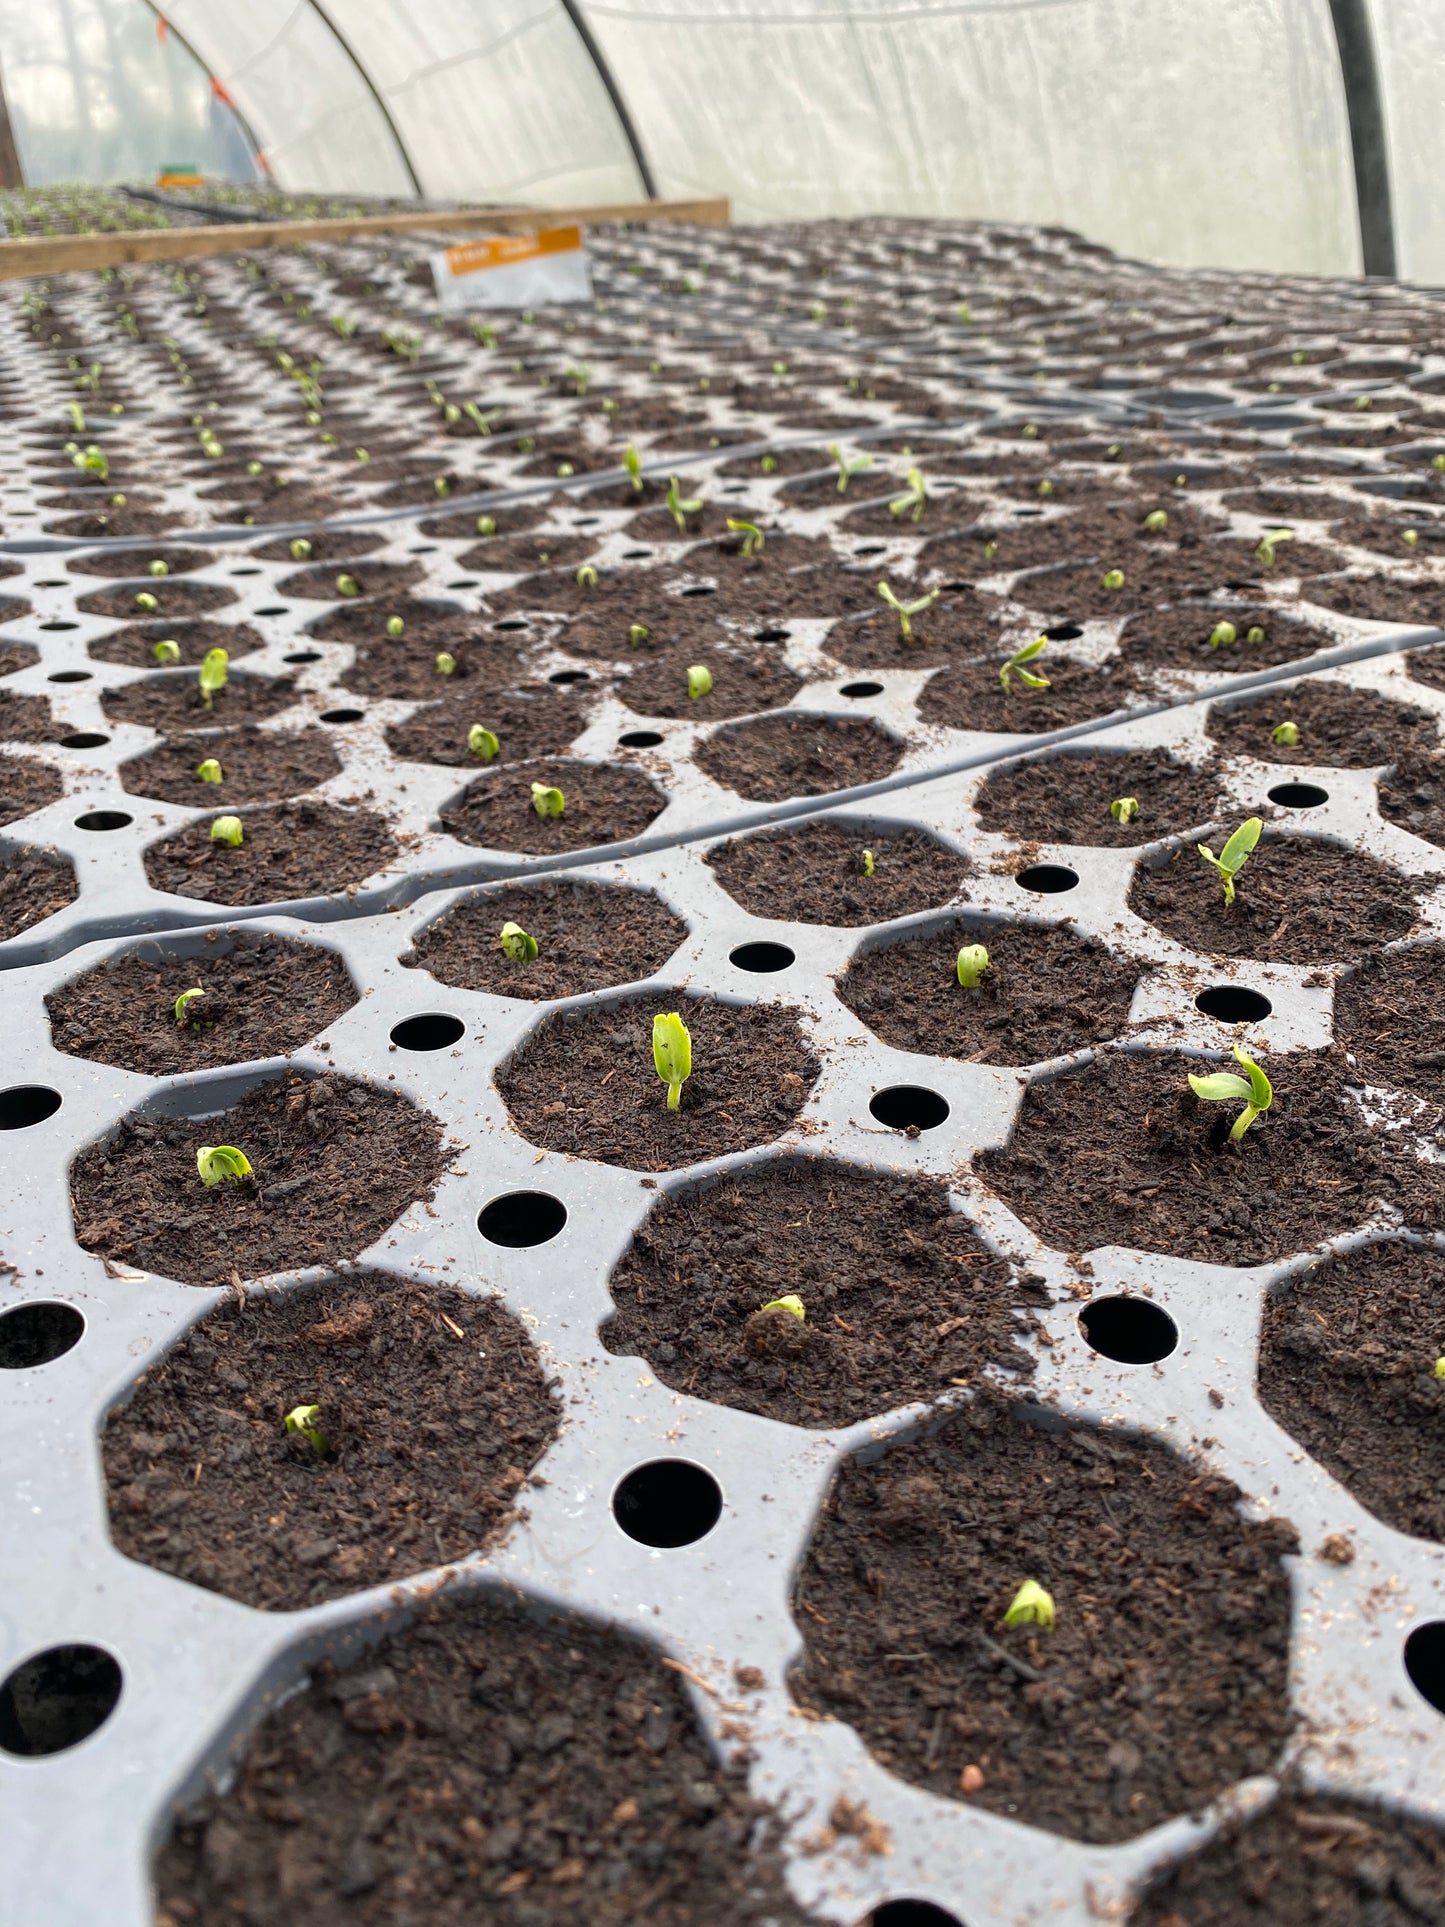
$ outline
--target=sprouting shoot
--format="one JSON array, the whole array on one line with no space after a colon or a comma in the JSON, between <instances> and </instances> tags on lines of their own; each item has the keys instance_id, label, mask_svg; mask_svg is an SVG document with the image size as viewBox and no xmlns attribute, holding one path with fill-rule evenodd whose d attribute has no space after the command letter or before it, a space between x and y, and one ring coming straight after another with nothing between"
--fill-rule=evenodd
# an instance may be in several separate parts
<instances>
[{"instance_id":1,"label":"sprouting shoot","mask_svg":"<svg viewBox=\"0 0 1445 1927\"><path fill-rule=\"evenodd\" d=\"M666 507L673 519L680 534L686 533L686 520L687 516L701 513L704 505L702 498L685 499L681 495L679 478L674 474L670 479L666 497Z\"/></svg>"},{"instance_id":2,"label":"sprouting shoot","mask_svg":"<svg viewBox=\"0 0 1445 1927\"><path fill-rule=\"evenodd\" d=\"M980 987L983 972L991 968L991 962L987 948L981 944L969 944L959 949L956 960L956 974L959 985L966 989L972 990Z\"/></svg>"},{"instance_id":3,"label":"sprouting shoot","mask_svg":"<svg viewBox=\"0 0 1445 1927\"><path fill-rule=\"evenodd\" d=\"M713 688L713 678L710 670L704 665L691 665L687 671L687 688L690 701L697 701L707 696Z\"/></svg>"},{"instance_id":4,"label":"sprouting shoot","mask_svg":"<svg viewBox=\"0 0 1445 1927\"><path fill-rule=\"evenodd\" d=\"M1051 1594L1034 1580L1026 1580L1019 1588L1005 1613L1003 1624L1008 1628L1035 1626L1045 1631L1053 1630L1055 1623L1055 1606Z\"/></svg>"},{"instance_id":5,"label":"sprouting shoot","mask_svg":"<svg viewBox=\"0 0 1445 1927\"><path fill-rule=\"evenodd\" d=\"M1049 687L1049 680L1045 677L1031 672L1023 666L1038 658L1047 646L1048 637L1041 635L1022 647L1002 665L999 673L1002 686L1006 694L1010 692L1012 675L1017 674L1026 687L1037 690Z\"/></svg>"},{"instance_id":6,"label":"sprouting shoot","mask_svg":"<svg viewBox=\"0 0 1445 1927\"><path fill-rule=\"evenodd\" d=\"M916 523L921 521L926 508L927 498L925 481L921 469L914 467L907 471L907 492L889 503L890 514L901 515L911 511L911 519Z\"/></svg>"},{"instance_id":7,"label":"sprouting shoot","mask_svg":"<svg viewBox=\"0 0 1445 1927\"><path fill-rule=\"evenodd\" d=\"M217 647L206 652L199 673L199 686L203 705L208 709L212 708L215 694L226 685L229 659L229 653L225 648Z\"/></svg>"},{"instance_id":8,"label":"sprouting shoot","mask_svg":"<svg viewBox=\"0 0 1445 1927\"><path fill-rule=\"evenodd\" d=\"M828 451L837 465L839 473L837 484L837 493L844 494L852 477L872 467L872 456L863 454L850 464L838 443L829 444Z\"/></svg>"},{"instance_id":9,"label":"sprouting shoot","mask_svg":"<svg viewBox=\"0 0 1445 1927\"><path fill-rule=\"evenodd\" d=\"M536 940L514 921L507 921L502 927L500 934L500 945L507 957L514 963L525 964L534 961L539 953L539 946Z\"/></svg>"},{"instance_id":10,"label":"sprouting shoot","mask_svg":"<svg viewBox=\"0 0 1445 1927\"><path fill-rule=\"evenodd\" d=\"M726 520L728 529L743 536L740 552L744 559L750 559L761 554L765 544L765 538L762 530L755 525L746 521L730 517Z\"/></svg>"},{"instance_id":11,"label":"sprouting shoot","mask_svg":"<svg viewBox=\"0 0 1445 1927\"><path fill-rule=\"evenodd\" d=\"M942 593L938 589L912 601L904 602L895 593L887 581L878 583L878 594L898 616L902 641L906 644L911 643L913 636L911 618L929 609Z\"/></svg>"},{"instance_id":12,"label":"sprouting shoot","mask_svg":"<svg viewBox=\"0 0 1445 1927\"><path fill-rule=\"evenodd\" d=\"M239 1182L252 1175L252 1166L244 1153L234 1146L200 1146L196 1155L197 1170L203 1184L209 1189L228 1181Z\"/></svg>"},{"instance_id":13,"label":"sprouting shoot","mask_svg":"<svg viewBox=\"0 0 1445 1927\"><path fill-rule=\"evenodd\" d=\"M320 1406L315 1404L296 1406L284 1416L284 1427L288 1434L304 1438L318 1456L325 1456L330 1450L330 1440L319 1424Z\"/></svg>"},{"instance_id":14,"label":"sprouting shoot","mask_svg":"<svg viewBox=\"0 0 1445 1927\"><path fill-rule=\"evenodd\" d=\"M191 1021L188 1014L191 1004L196 1000L204 996L204 991L199 985L183 991L175 1000L173 1007L174 1020L179 1027L184 1028L188 1027Z\"/></svg>"},{"instance_id":15,"label":"sprouting shoot","mask_svg":"<svg viewBox=\"0 0 1445 1927\"><path fill-rule=\"evenodd\" d=\"M531 790L532 806L539 817L546 818L562 817L565 807L565 794L560 788L533 781L530 786Z\"/></svg>"},{"instance_id":16,"label":"sprouting shoot","mask_svg":"<svg viewBox=\"0 0 1445 1927\"><path fill-rule=\"evenodd\" d=\"M1122 825L1129 825L1140 813L1140 805L1135 797L1122 797L1112 801L1109 807L1111 817Z\"/></svg>"},{"instance_id":17,"label":"sprouting shoot","mask_svg":"<svg viewBox=\"0 0 1445 1927\"><path fill-rule=\"evenodd\" d=\"M244 836L242 819L235 815L221 815L214 819L210 827L209 836L210 840L238 848L243 845Z\"/></svg>"},{"instance_id":18,"label":"sprouting shoot","mask_svg":"<svg viewBox=\"0 0 1445 1927\"><path fill-rule=\"evenodd\" d=\"M471 726L468 732L467 742L469 753L485 764L489 764L498 755L501 744L495 733L478 723Z\"/></svg>"},{"instance_id":19,"label":"sprouting shoot","mask_svg":"<svg viewBox=\"0 0 1445 1927\"><path fill-rule=\"evenodd\" d=\"M655 1015L653 1026L653 1052L655 1068L659 1077L667 1086L667 1109L679 1109L683 1084L691 1074L692 1066L690 1033L677 1012Z\"/></svg>"},{"instance_id":20,"label":"sprouting shoot","mask_svg":"<svg viewBox=\"0 0 1445 1927\"><path fill-rule=\"evenodd\" d=\"M1246 1075L1221 1071L1202 1077L1188 1073L1188 1081L1196 1096L1206 1102L1242 1100L1244 1107L1229 1132L1229 1142L1238 1143L1257 1118L1271 1107L1273 1093L1270 1081L1263 1070L1235 1043L1232 1052Z\"/></svg>"},{"instance_id":21,"label":"sprouting shoot","mask_svg":"<svg viewBox=\"0 0 1445 1927\"><path fill-rule=\"evenodd\" d=\"M1231 907L1235 900L1235 879L1259 841L1263 826L1261 818L1251 816L1231 834L1218 857L1204 843L1196 846L1201 857L1214 868L1222 879L1225 907Z\"/></svg>"},{"instance_id":22,"label":"sprouting shoot","mask_svg":"<svg viewBox=\"0 0 1445 1927\"><path fill-rule=\"evenodd\" d=\"M220 762L215 758L206 758L196 767L195 775L205 783L218 785L223 782L223 771Z\"/></svg>"}]
</instances>

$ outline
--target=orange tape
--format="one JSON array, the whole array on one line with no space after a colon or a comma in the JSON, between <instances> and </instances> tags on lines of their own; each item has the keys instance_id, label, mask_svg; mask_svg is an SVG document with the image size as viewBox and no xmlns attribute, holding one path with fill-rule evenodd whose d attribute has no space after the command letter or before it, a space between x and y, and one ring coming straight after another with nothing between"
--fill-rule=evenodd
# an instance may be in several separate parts
<instances>
[{"instance_id":1,"label":"orange tape","mask_svg":"<svg viewBox=\"0 0 1445 1927\"><path fill-rule=\"evenodd\" d=\"M575 251L582 247L582 230L578 225L539 231L495 236L458 245L444 251L449 273L454 277L553 254Z\"/></svg>"}]
</instances>

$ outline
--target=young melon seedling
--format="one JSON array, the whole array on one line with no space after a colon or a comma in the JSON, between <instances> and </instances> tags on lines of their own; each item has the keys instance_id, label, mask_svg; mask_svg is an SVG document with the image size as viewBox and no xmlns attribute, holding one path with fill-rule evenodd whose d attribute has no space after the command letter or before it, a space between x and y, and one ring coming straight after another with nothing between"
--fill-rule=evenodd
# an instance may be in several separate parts
<instances>
[{"instance_id":1,"label":"young melon seedling","mask_svg":"<svg viewBox=\"0 0 1445 1927\"><path fill-rule=\"evenodd\" d=\"M1445 1379L1445 1357L1441 1357L1436 1360L1433 1370L1433 1376L1438 1379Z\"/></svg>"},{"instance_id":2,"label":"young melon seedling","mask_svg":"<svg viewBox=\"0 0 1445 1927\"><path fill-rule=\"evenodd\" d=\"M1122 589L1125 585L1126 577L1122 570L1115 568L1105 572L1102 578L1102 586L1109 591L1116 591Z\"/></svg>"},{"instance_id":3,"label":"young melon seedling","mask_svg":"<svg viewBox=\"0 0 1445 1927\"><path fill-rule=\"evenodd\" d=\"M1196 845L1198 852L1220 875L1223 886L1225 907L1231 907L1235 900L1235 879L1259 841L1263 826L1261 818L1251 816L1231 834L1218 857L1204 844Z\"/></svg>"},{"instance_id":4,"label":"young melon seedling","mask_svg":"<svg viewBox=\"0 0 1445 1927\"><path fill-rule=\"evenodd\" d=\"M1252 625L1246 632L1245 640L1247 644L1256 645L1262 644L1266 639L1266 633L1263 627L1259 625Z\"/></svg>"},{"instance_id":5,"label":"young melon seedling","mask_svg":"<svg viewBox=\"0 0 1445 1927\"><path fill-rule=\"evenodd\" d=\"M243 820L237 815L222 815L214 819L211 825L209 834L210 840L223 843L232 847L241 847L243 843Z\"/></svg>"},{"instance_id":6,"label":"young melon seedling","mask_svg":"<svg viewBox=\"0 0 1445 1927\"><path fill-rule=\"evenodd\" d=\"M147 573L154 578L166 577L169 573L169 566L163 558L153 558L148 565Z\"/></svg>"},{"instance_id":7,"label":"young melon seedling","mask_svg":"<svg viewBox=\"0 0 1445 1927\"><path fill-rule=\"evenodd\" d=\"M843 453L840 444L829 444L828 451L838 468L837 493L844 494L852 477L872 467L872 456L865 454L850 464Z\"/></svg>"},{"instance_id":8,"label":"young melon seedling","mask_svg":"<svg viewBox=\"0 0 1445 1927\"><path fill-rule=\"evenodd\" d=\"M1045 1631L1053 1630L1056 1621L1054 1601L1050 1593L1035 1581L1026 1580L1019 1588L1004 1616L1004 1627L1036 1626Z\"/></svg>"},{"instance_id":9,"label":"young melon seedling","mask_svg":"<svg viewBox=\"0 0 1445 1927\"><path fill-rule=\"evenodd\" d=\"M497 526L494 516L483 514L478 516L476 523L476 532L480 535L486 537L495 535Z\"/></svg>"},{"instance_id":10,"label":"young melon seedling","mask_svg":"<svg viewBox=\"0 0 1445 1927\"><path fill-rule=\"evenodd\" d=\"M206 758L196 768L195 773L204 783L220 785L223 781L222 765L214 758Z\"/></svg>"},{"instance_id":11,"label":"young melon seedling","mask_svg":"<svg viewBox=\"0 0 1445 1927\"><path fill-rule=\"evenodd\" d=\"M1419 536L1418 530L1411 528L1407 528L1401 531L1401 539L1407 545L1413 547L1418 544Z\"/></svg>"},{"instance_id":12,"label":"young melon seedling","mask_svg":"<svg viewBox=\"0 0 1445 1927\"><path fill-rule=\"evenodd\" d=\"M458 666L457 660L454 655L446 651L442 651L436 655L434 665L437 672L444 676L450 676L456 673Z\"/></svg>"},{"instance_id":13,"label":"young melon seedling","mask_svg":"<svg viewBox=\"0 0 1445 1927\"><path fill-rule=\"evenodd\" d=\"M1160 508L1151 512L1144 518L1143 527L1147 532L1156 533L1164 531L1168 524L1168 513Z\"/></svg>"},{"instance_id":14,"label":"young melon seedling","mask_svg":"<svg viewBox=\"0 0 1445 1927\"><path fill-rule=\"evenodd\" d=\"M181 651L177 642L172 639L157 640L152 649L153 657L158 664L167 666L177 663L181 660Z\"/></svg>"},{"instance_id":15,"label":"young melon seedling","mask_svg":"<svg viewBox=\"0 0 1445 1927\"><path fill-rule=\"evenodd\" d=\"M1300 732L1297 724L1290 720L1284 720L1271 730L1271 739L1274 744L1284 747L1293 747L1298 745L1300 738Z\"/></svg>"},{"instance_id":16,"label":"young melon seedling","mask_svg":"<svg viewBox=\"0 0 1445 1927\"><path fill-rule=\"evenodd\" d=\"M890 514L901 515L911 511L911 519L916 523L922 519L927 503L926 485L922 471L915 466L907 471L907 493L889 502Z\"/></svg>"},{"instance_id":17,"label":"young melon seedling","mask_svg":"<svg viewBox=\"0 0 1445 1927\"><path fill-rule=\"evenodd\" d=\"M687 688L690 701L697 701L707 696L713 688L713 678L710 670L704 665L693 665L687 669Z\"/></svg>"},{"instance_id":18,"label":"young melon seedling","mask_svg":"<svg viewBox=\"0 0 1445 1927\"><path fill-rule=\"evenodd\" d=\"M513 920L503 924L500 934L500 945L506 955L513 963L525 964L534 961L539 953L538 942Z\"/></svg>"},{"instance_id":19,"label":"young melon seedling","mask_svg":"<svg viewBox=\"0 0 1445 1927\"><path fill-rule=\"evenodd\" d=\"M677 1012L655 1016L653 1027L653 1052L655 1068L659 1077L668 1087L667 1108L674 1111L679 1108L683 1083L691 1075L692 1066L690 1033Z\"/></svg>"},{"instance_id":20,"label":"young melon seedling","mask_svg":"<svg viewBox=\"0 0 1445 1927\"><path fill-rule=\"evenodd\" d=\"M1272 566L1276 560L1276 552L1279 545L1293 539L1293 530L1286 528L1278 528L1266 532L1256 547L1255 554L1257 560L1264 566Z\"/></svg>"},{"instance_id":21,"label":"young melon seedling","mask_svg":"<svg viewBox=\"0 0 1445 1927\"><path fill-rule=\"evenodd\" d=\"M563 816L565 807L565 793L558 787L545 785L533 780L531 787L532 804L535 812L544 819Z\"/></svg>"},{"instance_id":22,"label":"young melon seedling","mask_svg":"<svg viewBox=\"0 0 1445 1927\"><path fill-rule=\"evenodd\" d=\"M203 989L198 986L183 991L175 1000L173 1007L174 1020L179 1027L186 1028L190 1021L188 1013L191 1004L205 994Z\"/></svg>"},{"instance_id":23,"label":"young melon seedling","mask_svg":"<svg viewBox=\"0 0 1445 1927\"><path fill-rule=\"evenodd\" d=\"M320 1410L319 1404L297 1405L284 1416L284 1427L287 1434L304 1438L318 1456L326 1456L330 1450L330 1440L318 1423Z\"/></svg>"},{"instance_id":24,"label":"young melon seedling","mask_svg":"<svg viewBox=\"0 0 1445 1927\"><path fill-rule=\"evenodd\" d=\"M387 620L385 627L385 632L388 638L394 640L401 639L404 633L405 627L404 620L399 616L394 615Z\"/></svg>"},{"instance_id":25,"label":"young melon seedling","mask_svg":"<svg viewBox=\"0 0 1445 1927\"><path fill-rule=\"evenodd\" d=\"M159 608L159 602L157 597L149 591L139 591L134 598L136 608L147 614L154 614Z\"/></svg>"},{"instance_id":26,"label":"young melon seedling","mask_svg":"<svg viewBox=\"0 0 1445 1927\"><path fill-rule=\"evenodd\" d=\"M686 534L686 516L700 513L704 505L702 498L684 499L681 495L679 478L674 474L670 479L666 497L666 506L673 519L680 534Z\"/></svg>"},{"instance_id":27,"label":"young melon seedling","mask_svg":"<svg viewBox=\"0 0 1445 1927\"><path fill-rule=\"evenodd\" d=\"M1113 800L1110 805L1110 816L1122 825L1129 825L1140 813L1140 806L1138 800L1132 797L1124 797Z\"/></svg>"},{"instance_id":28,"label":"young melon seedling","mask_svg":"<svg viewBox=\"0 0 1445 1927\"><path fill-rule=\"evenodd\" d=\"M1242 1100L1245 1107L1236 1119L1229 1133L1229 1142L1239 1142L1257 1118L1271 1107L1273 1093L1270 1081L1263 1070L1235 1042L1232 1052L1246 1075L1220 1071L1204 1077L1188 1074L1189 1085L1200 1100L1208 1102Z\"/></svg>"},{"instance_id":29,"label":"young melon seedling","mask_svg":"<svg viewBox=\"0 0 1445 1927\"><path fill-rule=\"evenodd\" d=\"M1036 492L1041 499L1048 499L1053 497L1056 492L1054 483L1046 478L1040 481Z\"/></svg>"},{"instance_id":30,"label":"young melon seedling","mask_svg":"<svg viewBox=\"0 0 1445 1927\"><path fill-rule=\"evenodd\" d=\"M799 1295L790 1293L770 1301L759 1308L762 1312L780 1310L791 1315L800 1322L806 1322L806 1311L804 1302Z\"/></svg>"},{"instance_id":31,"label":"young melon seedling","mask_svg":"<svg viewBox=\"0 0 1445 1927\"><path fill-rule=\"evenodd\" d=\"M643 491L642 459L635 445L630 443L624 452L623 464L633 491L639 493Z\"/></svg>"},{"instance_id":32,"label":"young melon seedling","mask_svg":"<svg viewBox=\"0 0 1445 1927\"><path fill-rule=\"evenodd\" d=\"M983 972L992 966L987 948L981 944L970 944L959 949L956 960L956 974L959 985L966 989L972 990L980 987Z\"/></svg>"},{"instance_id":33,"label":"young melon seedling","mask_svg":"<svg viewBox=\"0 0 1445 1927\"><path fill-rule=\"evenodd\" d=\"M467 741L469 753L487 765L495 759L500 749L500 739L490 730L480 724L474 724L469 729Z\"/></svg>"},{"instance_id":34,"label":"young melon seedling","mask_svg":"<svg viewBox=\"0 0 1445 1927\"><path fill-rule=\"evenodd\" d=\"M206 1188L213 1188L227 1181L239 1182L252 1175L252 1166L244 1153L234 1146L199 1146L196 1156L198 1174Z\"/></svg>"},{"instance_id":35,"label":"young melon seedling","mask_svg":"<svg viewBox=\"0 0 1445 1927\"><path fill-rule=\"evenodd\" d=\"M743 538L740 552L744 559L751 559L761 553L765 545L764 533L755 525L745 521L728 517L727 526L730 531L742 534Z\"/></svg>"},{"instance_id":36,"label":"young melon seedling","mask_svg":"<svg viewBox=\"0 0 1445 1927\"><path fill-rule=\"evenodd\" d=\"M1209 637L1209 642L1212 649L1231 646L1238 641L1238 633L1235 625L1226 620L1222 620L1214 626Z\"/></svg>"},{"instance_id":37,"label":"young melon seedling","mask_svg":"<svg viewBox=\"0 0 1445 1927\"><path fill-rule=\"evenodd\" d=\"M651 632L647 626L639 623L629 625L628 637L631 647L637 647L650 636Z\"/></svg>"},{"instance_id":38,"label":"young melon seedling","mask_svg":"<svg viewBox=\"0 0 1445 1927\"><path fill-rule=\"evenodd\" d=\"M208 710L213 707L214 696L226 685L229 659L229 652L221 646L208 651L203 660L199 674L199 685L203 704Z\"/></svg>"},{"instance_id":39,"label":"young melon seedling","mask_svg":"<svg viewBox=\"0 0 1445 1927\"><path fill-rule=\"evenodd\" d=\"M576 581L579 588L589 589L597 587L600 579L597 569L592 564L584 564L576 570Z\"/></svg>"},{"instance_id":40,"label":"young melon seedling","mask_svg":"<svg viewBox=\"0 0 1445 1927\"><path fill-rule=\"evenodd\" d=\"M765 455L760 458L759 465L760 471L765 474L775 473L779 465L776 457L771 455Z\"/></svg>"},{"instance_id":41,"label":"young melon seedling","mask_svg":"<svg viewBox=\"0 0 1445 1927\"><path fill-rule=\"evenodd\" d=\"M866 878L870 878L875 874L876 864L874 853L870 848L864 848L861 853L860 862L861 873Z\"/></svg>"},{"instance_id":42,"label":"young melon seedling","mask_svg":"<svg viewBox=\"0 0 1445 1927\"><path fill-rule=\"evenodd\" d=\"M936 590L922 597L906 603L899 599L886 580L878 584L878 594L898 616L900 624L901 639L904 644L910 644L913 638L911 618L926 611L939 597L942 591Z\"/></svg>"},{"instance_id":43,"label":"young melon seedling","mask_svg":"<svg viewBox=\"0 0 1445 1927\"><path fill-rule=\"evenodd\" d=\"M361 586L353 575L346 573L336 576L335 583L336 592L343 598L355 598L362 594Z\"/></svg>"},{"instance_id":44,"label":"young melon seedling","mask_svg":"<svg viewBox=\"0 0 1445 1927\"><path fill-rule=\"evenodd\" d=\"M309 560L313 551L313 544L304 537L299 537L292 540L289 545L289 551L293 560L299 563Z\"/></svg>"},{"instance_id":45,"label":"young melon seedling","mask_svg":"<svg viewBox=\"0 0 1445 1927\"><path fill-rule=\"evenodd\" d=\"M1024 665L1037 659L1047 646L1048 637L1041 635L1033 641L1025 645L1002 665L999 674L1005 694L1011 693L1011 678L1015 673L1026 687L1036 690L1047 688L1050 684L1047 678L1027 670Z\"/></svg>"}]
</instances>

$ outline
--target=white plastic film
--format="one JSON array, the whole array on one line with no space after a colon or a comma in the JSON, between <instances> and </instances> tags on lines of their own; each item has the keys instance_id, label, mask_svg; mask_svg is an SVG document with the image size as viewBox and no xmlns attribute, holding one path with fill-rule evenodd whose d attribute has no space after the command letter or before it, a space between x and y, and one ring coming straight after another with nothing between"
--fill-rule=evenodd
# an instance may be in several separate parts
<instances>
[{"instance_id":1,"label":"white plastic film","mask_svg":"<svg viewBox=\"0 0 1445 1927\"><path fill-rule=\"evenodd\" d=\"M1372 0L1370 11L1382 92L1399 276L1429 285L1445 285L1445 220L1441 216L1440 175L1445 152L1445 9L1438 0Z\"/></svg>"}]
</instances>

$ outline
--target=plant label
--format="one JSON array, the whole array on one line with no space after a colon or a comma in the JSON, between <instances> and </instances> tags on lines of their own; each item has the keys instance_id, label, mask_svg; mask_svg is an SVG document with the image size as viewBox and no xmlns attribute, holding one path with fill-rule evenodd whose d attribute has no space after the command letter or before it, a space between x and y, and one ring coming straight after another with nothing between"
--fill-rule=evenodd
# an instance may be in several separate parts
<instances>
[{"instance_id":1,"label":"plant label","mask_svg":"<svg viewBox=\"0 0 1445 1927\"><path fill-rule=\"evenodd\" d=\"M574 226L490 237L466 242L432 254L431 259L439 304L444 311L454 312L477 308L524 308L554 303L592 300L591 264L581 228Z\"/></svg>"}]
</instances>

